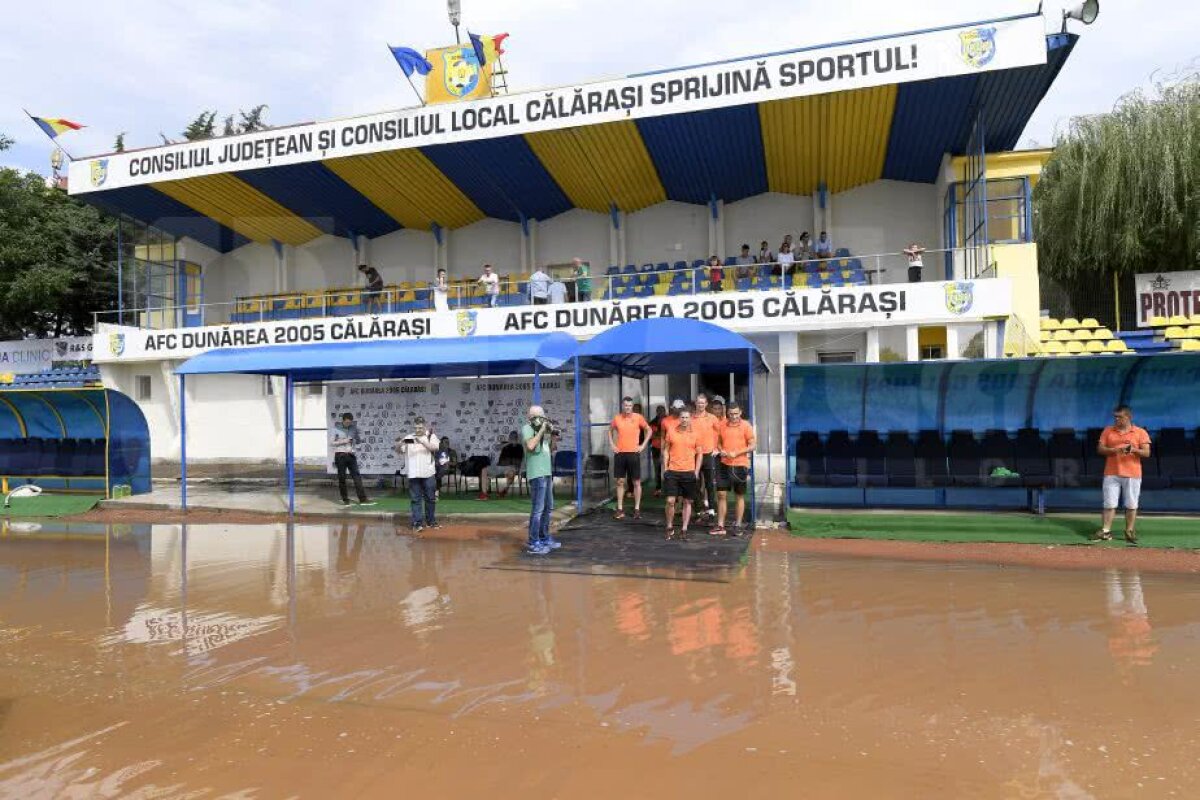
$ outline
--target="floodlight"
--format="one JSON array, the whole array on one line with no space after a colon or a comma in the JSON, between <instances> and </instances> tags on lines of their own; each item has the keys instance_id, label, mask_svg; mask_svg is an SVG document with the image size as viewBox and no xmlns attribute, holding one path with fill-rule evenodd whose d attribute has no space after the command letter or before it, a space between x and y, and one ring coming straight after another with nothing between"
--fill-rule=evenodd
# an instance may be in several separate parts
<instances>
[{"instance_id":1,"label":"floodlight","mask_svg":"<svg viewBox=\"0 0 1200 800\"><path fill-rule=\"evenodd\" d=\"M456 27L460 26L461 18L461 0L448 0L447 3L449 18L451 24Z\"/></svg>"},{"instance_id":2,"label":"floodlight","mask_svg":"<svg viewBox=\"0 0 1200 800\"><path fill-rule=\"evenodd\" d=\"M1071 19L1079 21L1086 25L1090 25L1097 19L1099 12L1099 4L1098 0L1082 0L1084 1L1063 10L1063 31L1066 31L1067 20Z\"/></svg>"}]
</instances>

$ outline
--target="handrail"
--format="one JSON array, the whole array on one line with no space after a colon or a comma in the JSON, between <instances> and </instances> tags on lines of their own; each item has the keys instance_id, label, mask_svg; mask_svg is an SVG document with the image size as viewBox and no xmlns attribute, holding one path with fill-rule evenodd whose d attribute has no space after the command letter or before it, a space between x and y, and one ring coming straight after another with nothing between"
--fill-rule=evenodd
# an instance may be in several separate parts
<instances>
[{"instance_id":1,"label":"handrail","mask_svg":"<svg viewBox=\"0 0 1200 800\"><path fill-rule=\"evenodd\" d=\"M430 312L439 310L432 281L412 282L408 288L391 283L375 294L362 286L308 291L285 292L239 297L232 301L111 310L92 313L94 323L130 324L124 321L133 316L133 327L172 328L273 320L286 312L300 312L301 318L336 316L338 308L366 306L365 313ZM849 271L859 284L874 284L891 269L907 267L909 258L902 252L807 258L788 263L776 260L745 265L721 263L722 283L714 289L710 277L713 266L706 263L682 268L643 265L630 272L604 273L578 277L548 277L564 286L568 302L580 297L579 283L590 281L589 300L611 299L633 279L643 286L645 276L657 276L656 285L678 284L679 293L696 294L739 290L739 280L751 279L750 289L796 288L796 281L786 279L801 275L837 274L836 285L845 279L841 273ZM478 277L460 277L447 282L445 309L488 307L489 300ZM524 295L526 305L542 300L541 294L535 299L529 279L532 273L498 274L500 278L498 298ZM926 249L922 255L931 260L940 254L961 252L964 248Z\"/></svg>"}]
</instances>

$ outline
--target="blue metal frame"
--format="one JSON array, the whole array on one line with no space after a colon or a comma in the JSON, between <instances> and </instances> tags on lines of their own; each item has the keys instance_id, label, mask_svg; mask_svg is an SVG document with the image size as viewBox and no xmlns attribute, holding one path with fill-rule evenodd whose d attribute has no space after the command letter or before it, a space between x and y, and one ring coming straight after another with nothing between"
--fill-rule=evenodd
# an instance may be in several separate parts
<instances>
[{"instance_id":1,"label":"blue metal frame","mask_svg":"<svg viewBox=\"0 0 1200 800\"><path fill-rule=\"evenodd\" d=\"M181 465L181 506L183 511L187 512L187 430L186 405L186 376L180 373L179 378L180 412L180 443Z\"/></svg>"},{"instance_id":2,"label":"blue metal frame","mask_svg":"<svg viewBox=\"0 0 1200 800\"><path fill-rule=\"evenodd\" d=\"M288 494L288 508L289 518L295 515L295 476L294 453L294 379L289 373L285 378L285 454Z\"/></svg>"}]
</instances>

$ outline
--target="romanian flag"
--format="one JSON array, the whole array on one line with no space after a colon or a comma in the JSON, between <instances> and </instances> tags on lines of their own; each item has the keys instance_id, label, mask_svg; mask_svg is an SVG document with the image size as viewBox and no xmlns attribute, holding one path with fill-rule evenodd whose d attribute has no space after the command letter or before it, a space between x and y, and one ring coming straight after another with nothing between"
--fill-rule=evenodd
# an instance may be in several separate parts
<instances>
[{"instance_id":1,"label":"romanian flag","mask_svg":"<svg viewBox=\"0 0 1200 800\"><path fill-rule=\"evenodd\" d=\"M63 118L46 118L30 115L30 117L51 139L55 138L60 134L67 131L78 130L84 127L83 125Z\"/></svg>"}]
</instances>

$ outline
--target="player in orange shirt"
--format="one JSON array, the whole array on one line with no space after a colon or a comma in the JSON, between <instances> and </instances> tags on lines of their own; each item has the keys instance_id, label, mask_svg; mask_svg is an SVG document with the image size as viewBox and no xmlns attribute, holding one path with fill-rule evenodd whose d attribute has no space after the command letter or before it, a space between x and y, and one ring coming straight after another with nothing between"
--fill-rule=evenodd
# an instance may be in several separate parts
<instances>
[{"instance_id":1,"label":"player in orange shirt","mask_svg":"<svg viewBox=\"0 0 1200 800\"><path fill-rule=\"evenodd\" d=\"M727 494L731 490L735 493L736 501L734 535L741 535L745 510L745 495L749 480L750 453L754 450L756 440L753 426L742 418L742 409L735 400L728 405L726 418L719 430L719 461L717 483L718 500L717 525L709 532L714 535L726 534L725 523L727 512Z\"/></svg>"},{"instance_id":2,"label":"player in orange shirt","mask_svg":"<svg viewBox=\"0 0 1200 800\"><path fill-rule=\"evenodd\" d=\"M684 408L678 415L679 423L666 434L664 441L664 484L667 497L666 504L666 539L674 538L674 517L676 498L682 497L682 516L681 539L686 540L696 490L697 478L701 468L703 451L691 423L691 413Z\"/></svg>"},{"instance_id":3,"label":"player in orange shirt","mask_svg":"<svg viewBox=\"0 0 1200 800\"><path fill-rule=\"evenodd\" d=\"M1091 538L1095 541L1112 539L1111 529L1119 499L1123 499L1125 508L1125 539L1131 545L1137 544L1135 527L1142 476L1141 460L1150 457L1150 437L1145 430L1132 424L1132 412L1128 405L1119 405L1113 410L1114 424L1103 429L1097 447L1098 454L1107 457L1102 484L1103 505L1102 526Z\"/></svg>"},{"instance_id":4,"label":"player in orange shirt","mask_svg":"<svg viewBox=\"0 0 1200 800\"><path fill-rule=\"evenodd\" d=\"M615 519L624 519L624 502L626 483L632 484L634 502L633 519L640 519L640 505L642 497L641 470L642 453L651 440L649 436L643 437L643 432L650 433L650 426L641 414L635 412L632 397L625 396L622 400L622 410L612 421L608 432L614 455L614 475L617 485Z\"/></svg>"},{"instance_id":5,"label":"player in orange shirt","mask_svg":"<svg viewBox=\"0 0 1200 800\"><path fill-rule=\"evenodd\" d=\"M703 514L711 520L715 520L716 492L716 460L715 455L718 450L717 434L718 420L708 409L708 397L703 393L698 393L695 402L695 412L692 416L692 426L703 449L704 456L699 477L699 490L703 497Z\"/></svg>"}]
</instances>

